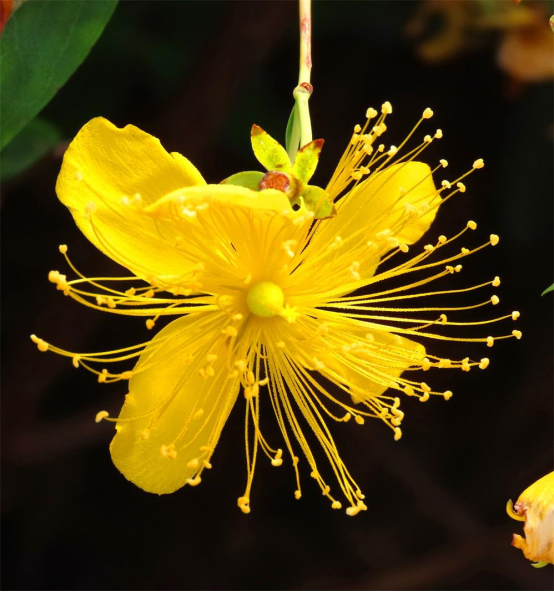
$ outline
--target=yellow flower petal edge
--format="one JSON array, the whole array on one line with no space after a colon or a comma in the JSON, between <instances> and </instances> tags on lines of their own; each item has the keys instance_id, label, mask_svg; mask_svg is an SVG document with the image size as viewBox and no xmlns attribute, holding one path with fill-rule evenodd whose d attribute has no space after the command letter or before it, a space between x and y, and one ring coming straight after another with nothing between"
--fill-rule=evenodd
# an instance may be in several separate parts
<instances>
[{"instance_id":1,"label":"yellow flower petal edge","mask_svg":"<svg viewBox=\"0 0 554 592\"><path fill-rule=\"evenodd\" d=\"M549 563L554 565L554 471L535 482L522 493L513 508L508 507L508 514L515 519L524 521L525 538L517 534L513 535L512 545L521 550L526 558L543 566Z\"/></svg>"},{"instance_id":2,"label":"yellow flower petal edge","mask_svg":"<svg viewBox=\"0 0 554 592\"><path fill-rule=\"evenodd\" d=\"M346 505L349 517L367 509L365 497L341 456L329 425L333 422L361 425L371 418L381 419L398 441L402 436L402 397L426 401L452 398L452 391L433 388L433 369L485 370L491 362L487 356L475 359L474 348L492 348L499 340L522 337L520 330L497 331L493 325L518 320L519 311L470 320L473 309L498 306L500 277L485 278L477 285L456 284L464 261L486 247L498 245L499 237L494 234L476 243L470 236L478 227L471 219L453 236L437 235L421 248L416 242L432 223L438 207L467 190L462 180L484 164L480 159L462 176L435 184L432 176L449 164L442 159L433 169L420 161L423 151L443 134L439 130L411 146L419 126L433 115L428 108L407 138L397 147L380 144L392 106L385 102L380 113L369 108L364 125L356 125L347 148L325 191L337 210L333 219L318 219L303 206L292 206L286 194L270 188L259 192L231 185L207 185L190 170L186 179L158 176L169 159L188 171L187 161L167 155L155 140L133 128L115 131L106 122L93 124L127 140L127 153L136 155L150 147L159 166L149 165L153 178L139 174L128 193L140 185L148 199L121 199L107 151L95 153L89 142L77 142L60 177L74 174L81 162L92 162L89 178L113 179L106 185L91 183L84 198L70 196L76 218L96 245L131 270L131 277L88 278L75 267L64 244L59 249L76 278L52 270L48 278L63 294L90 307L113 314L143 317L149 330L166 317L177 317L149 341L112 351L78 353L65 350L33 335L38 350L58 353L95 374L100 383L129 382L129 392L118 418L101 411L96 418L116 422L117 432L110 448L115 465L130 480L148 492L169 493L185 485L198 485L211 462L222 429L232 407L239 405L245 413L244 437L247 477L243 494L237 500L238 508L248 514L254 474L262 456L275 468L290 462L295 476L294 497L302 498L301 467L305 467L334 510ZM464 358L452 360L439 346L451 340L472 348ZM264 427L268 411L277 420L283 443L270 442ZM459 293L472 302L455 305ZM134 363L133 369L121 369L124 363Z\"/></svg>"},{"instance_id":3,"label":"yellow flower petal edge","mask_svg":"<svg viewBox=\"0 0 554 592\"><path fill-rule=\"evenodd\" d=\"M129 391L116 425L117 433L109 447L115 465L128 479L146 491L159 494L171 493L186 484L199 484L203 470L211 467L210 460L226 420L236 400L239 389L239 378L229 379L229 372L226 366L227 348L221 329L225 324L225 315L189 315L175 320L157 334L142 355L129 382Z\"/></svg>"},{"instance_id":4,"label":"yellow flower petal edge","mask_svg":"<svg viewBox=\"0 0 554 592\"><path fill-rule=\"evenodd\" d=\"M169 193L183 187L205 185L205 181L195 167L182 155L165 151L158 139L131 125L120 129L104 118L96 118L84 125L66 151L55 190L60 200L68 207L80 229L91 242L114 260L143 277L157 273L170 273L187 264L175 251L173 244L168 245L162 240L154 222L150 221L141 214L142 209Z\"/></svg>"}]
</instances>

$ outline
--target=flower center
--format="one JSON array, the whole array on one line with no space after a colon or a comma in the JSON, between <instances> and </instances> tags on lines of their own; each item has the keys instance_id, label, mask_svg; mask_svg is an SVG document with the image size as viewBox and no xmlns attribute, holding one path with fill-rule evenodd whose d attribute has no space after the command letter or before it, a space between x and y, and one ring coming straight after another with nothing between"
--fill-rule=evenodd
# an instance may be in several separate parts
<instances>
[{"instance_id":1,"label":"flower center","mask_svg":"<svg viewBox=\"0 0 554 592\"><path fill-rule=\"evenodd\" d=\"M282 311L284 302L284 293L278 285L270 281L262 281L253 286L248 292L246 298L247 305L250 311L257 316L266 318L275 316Z\"/></svg>"}]
</instances>

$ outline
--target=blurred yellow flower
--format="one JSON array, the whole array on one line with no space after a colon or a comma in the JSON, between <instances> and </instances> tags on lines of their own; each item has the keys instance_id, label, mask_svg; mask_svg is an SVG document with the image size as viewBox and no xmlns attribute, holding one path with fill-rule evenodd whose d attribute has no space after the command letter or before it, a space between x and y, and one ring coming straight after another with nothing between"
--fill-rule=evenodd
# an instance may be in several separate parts
<instances>
[{"instance_id":1,"label":"blurred yellow flower","mask_svg":"<svg viewBox=\"0 0 554 592\"><path fill-rule=\"evenodd\" d=\"M525 538L517 534L513 535L512 545L522 550L526 558L535 562L534 567L541 567L549 563L554 565L554 471L538 480L524 491L520 496L516 504L512 506L511 499L508 503L507 510L509 515L516 520L525 521L524 528Z\"/></svg>"},{"instance_id":2,"label":"blurred yellow flower","mask_svg":"<svg viewBox=\"0 0 554 592\"><path fill-rule=\"evenodd\" d=\"M162 316L177 316L152 339L136 346L98 353L70 353L32 335L40 351L50 350L97 374L99 382L129 381L129 394L117 419L101 411L96 418L116 421L116 434L110 447L114 463L128 479L146 491L163 494L200 483L204 470L209 469L219 436L242 388L244 399L247 483L237 503L244 513L250 512L250 493L258 456L265 453L274 467L283 464L283 449L269 444L262 431L261 414L272 408L296 477L295 498L301 498L299 465L306 461L313 478L336 510L345 499L349 516L366 509L364 496L340 457L327 421L364 423L367 418L380 418L399 440L403 416L397 393L426 401L432 397L451 398L452 391L440 392L413 376L415 370L487 368L489 358L452 360L430 352L413 338L482 343L491 348L497 340L522 335L517 329L507 335L456 336L459 327L480 328L501 319L518 319L518 311L489 320L454 320L459 312L498 304L498 296L488 294L469 306L436 305L454 294L485 291L500 284L498 276L471 287L430 291L428 285L461 270L460 260L500 240L495 234L477 247L451 250L452 243L477 227L471 220L453 237L440 236L408 258L404 256L429 228L441 203L467 189L461 180L484 163L478 159L469 172L436 188L432 175L449 164L443 159L434 170L416 159L442 132L426 136L410 150L403 149L418 127L433 114L429 108L399 147L378 144L393 106L386 102L379 113L369 108L364 126L357 125L348 146L326 190L305 185L291 174L267 173L259 187L284 187L259 190L230 184L209 185L185 157L165 151L157 139L132 126L119 129L101 117L86 123L67 150L57 184L58 197L69 208L79 228L94 245L132 273L125 276L89 278L79 272L67 256L67 245L59 247L77 278L71 280L56 270L48 278L66 295L92 308L110 313L145 317L150 330ZM260 162L297 173L306 182L313 173L322 141L315 141L303 165L287 162L286 152L259 128L254 128L253 145ZM331 467L321 471L310 441L319 442ZM137 359L134 369L111 373L102 365ZM324 217L313 216L325 199L331 200ZM338 494L330 492L329 475L338 481ZM252 172L232 177L252 181ZM444 249L451 249L444 258L435 256ZM294 185L294 200L286 192Z\"/></svg>"}]
</instances>

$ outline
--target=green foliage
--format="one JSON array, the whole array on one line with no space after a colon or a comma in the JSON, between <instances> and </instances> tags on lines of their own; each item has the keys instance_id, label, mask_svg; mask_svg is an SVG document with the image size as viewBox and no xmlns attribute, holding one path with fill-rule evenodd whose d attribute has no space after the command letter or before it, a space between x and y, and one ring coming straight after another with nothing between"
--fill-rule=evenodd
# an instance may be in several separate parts
<instances>
[{"instance_id":1,"label":"green foliage","mask_svg":"<svg viewBox=\"0 0 554 592\"><path fill-rule=\"evenodd\" d=\"M56 144L61 140L61 134L57 127L48 121L41 118L37 117L28 124L5 149L2 153L1 157L0 180L4 182L15 177L37 162L44 156L53 149Z\"/></svg>"},{"instance_id":2,"label":"green foliage","mask_svg":"<svg viewBox=\"0 0 554 592\"><path fill-rule=\"evenodd\" d=\"M554 291L554 284L551 285L551 286L544 290L541 296L543 296L548 293L552 291Z\"/></svg>"},{"instance_id":3,"label":"green foliage","mask_svg":"<svg viewBox=\"0 0 554 592\"><path fill-rule=\"evenodd\" d=\"M333 203L330 199L328 193L324 190L318 187L309 185L304 187L301 195L304 199L307 209L313 212L316 219L328 218L333 216L335 213Z\"/></svg>"},{"instance_id":4,"label":"green foliage","mask_svg":"<svg viewBox=\"0 0 554 592\"><path fill-rule=\"evenodd\" d=\"M254 153L258 161L269 171L274 171L291 172L291 163L288 155L285 149L273 138L259 126L253 124L251 132L251 140Z\"/></svg>"},{"instance_id":5,"label":"green foliage","mask_svg":"<svg viewBox=\"0 0 554 592\"><path fill-rule=\"evenodd\" d=\"M264 173L256 171L245 171L233 175L222 181L221 180L221 184L227 184L239 186L247 188L255 191L259 191L259 184L263 177L264 177Z\"/></svg>"},{"instance_id":6,"label":"green foliage","mask_svg":"<svg viewBox=\"0 0 554 592\"><path fill-rule=\"evenodd\" d=\"M41 110L52 98L86 57L112 15L118 0L36 0L24 4L9 20L4 31L0 48L2 101L0 107L0 149L4 148Z\"/></svg>"},{"instance_id":7,"label":"green foliage","mask_svg":"<svg viewBox=\"0 0 554 592\"><path fill-rule=\"evenodd\" d=\"M296 103L295 104L290 114L286 129L285 142L286 150L289 156L290 160L294 162L294 160L298 151L300 143L300 133Z\"/></svg>"},{"instance_id":8,"label":"green foliage","mask_svg":"<svg viewBox=\"0 0 554 592\"><path fill-rule=\"evenodd\" d=\"M325 140L320 139L318 140L314 140L302 147L296 156L293 167L293 172L303 183L307 183L314 174L318 164L320 155Z\"/></svg>"}]
</instances>

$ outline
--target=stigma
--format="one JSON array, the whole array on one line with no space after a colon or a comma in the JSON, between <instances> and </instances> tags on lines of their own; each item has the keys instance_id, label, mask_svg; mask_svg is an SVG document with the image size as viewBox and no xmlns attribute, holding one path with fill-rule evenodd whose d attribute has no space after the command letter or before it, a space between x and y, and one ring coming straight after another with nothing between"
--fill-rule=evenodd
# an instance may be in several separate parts
<instances>
[{"instance_id":1,"label":"stigma","mask_svg":"<svg viewBox=\"0 0 554 592\"><path fill-rule=\"evenodd\" d=\"M282 314L285 297L281 288L276 284L270 281L261 281L256 284L247 292L246 301L248 308L253 314L259 317L267 318Z\"/></svg>"}]
</instances>

